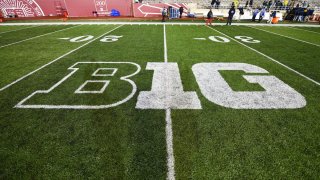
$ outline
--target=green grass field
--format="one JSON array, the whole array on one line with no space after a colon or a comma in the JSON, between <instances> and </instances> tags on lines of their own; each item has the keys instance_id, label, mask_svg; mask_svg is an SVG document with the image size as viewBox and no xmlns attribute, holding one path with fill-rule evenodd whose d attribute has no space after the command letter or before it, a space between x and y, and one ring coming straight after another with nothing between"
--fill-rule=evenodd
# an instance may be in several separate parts
<instances>
[{"instance_id":1,"label":"green grass field","mask_svg":"<svg viewBox=\"0 0 320 180\"><path fill-rule=\"evenodd\" d=\"M163 179L175 177L177 179L320 179L320 27L219 26L151 25L42 25L40 26L0 26L0 179ZM153 92L144 101L140 101L144 92ZM192 94L196 100L182 97Z\"/></svg>"}]
</instances>

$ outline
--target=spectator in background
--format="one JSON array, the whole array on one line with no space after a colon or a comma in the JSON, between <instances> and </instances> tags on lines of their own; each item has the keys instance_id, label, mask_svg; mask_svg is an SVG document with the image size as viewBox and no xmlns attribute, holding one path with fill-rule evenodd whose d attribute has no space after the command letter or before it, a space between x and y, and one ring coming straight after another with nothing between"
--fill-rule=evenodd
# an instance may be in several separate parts
<instances>
[{"instance_id":1,"label":"spectator in background","mask_svg":"<svg viewBox=\"0 0 320 180\"><path fill-rule=\"evenodd\" d=\"M222 1L218 0L216 2L216 9L220 9L219 8L221 2Z\"/></svg>"},{"instance_id":2,"label":"spectator in background","mask_svg":"<svg viewBox=\"0 0 320 180\"><path fill-rule=\"evenodd\" d=\"M241 6L238 8L239 12L239 17L238 21L240 21L242 15L244 15L244 11L242 6Z\"/></svg>"},{"instance_id":3,"label":"spectator in background","mask_svg":"<svg viewBox=\"0 0 320 180\"><path fill-rule=\"evenodd\" d=\"M283 3L284 7L287 8L289 1L290 0L284 0Z\"/></svg>"},{"instance_id":4,"label":"spectator in background","mask_svg":"<svg viewBox=\"0 0 320 180\"><path fill-rule=\"evenodd\" d=\"M231 7L235 8L235 3L233 1L231 4Z\"/></svg>"},{"instance_id":5,"label":"spectator in background","mask_svg":"<svg viewBox=\"0 0 320 180\"><path fill-rule=\"evenodd\" d=\"M267 5L267 11L269 11L269 10L272 5L272 0L269 0L268 4Z\"/></svg>"},{"instance_id":6,"label":"spectator in background","mask_svg":"<svg viewBox=\"0 0 320 180\"><path fill-rule=\"evenodd\" d=\"M265 8L262 8L261 12L260 10L259 23L260 23L264 17L266 12Z\"/></svg>"},{"instance_id":7,"label":"spectator in background","mask_svg":"<svg viewBox=\"0 0 320 180\"><path fill-rule=\"evenodd\" d=\"M211 7L213 8L216 3L216 0L212 0L211 3Z\"/></svg>"},{"instance_id":8,"label":"spectator in background","mask_svg":"<svg viewBox=\"0 0 320 180\"><path fill-rule=\"evenodd\" d=\"M255 9L253 12L252 20L254 23L257 15L258 15L259 11L259 9Z\"/></svg>"},{"instance_id":9,"label":"spectator in background","mask_svg":"<svg viewBox=\"0 0 320 180\"><path fill-rule=\"evenodd\" d=\"M182 18L182 15L184 11L184 8L182 7L179 8L180 18Z\"/></svg>"},{"instance_id":10,"label":"spectator in background","mask_svg":"<svg viewBox=\"0 0 320 180\"><path fill-rule=\"evenodd\" d=\"M211 8L207 14L206 26L207 25L212 25L213 15Z\"/></svg>"},{"instance_id":11,"label":"spectator in background","mask_svg":"<svg viewBox=\"0 0 320 180\"><path fill-rule=\"evenodd\" d=\"M302 5L302 7L306 8L307 6L307 2L305 0Z\"/></svg>"},{"instance_id":12,"label":"spectator in background","mask_svg":"<svg viewBox=\"0 0 320 180\"><path fill-rule=\"evenodd\" d=\"M252 8L253 4L253 0L250 0L249 5L250 8Z\"/></svg>"},{"instance_id":13,"label":"spectator in background","mask_svg":"<svg viewBox=\"0 0 320 180\"><path fill-rule=\"evenodd\" d=\"M232 6L229 11L228 14L229 14L227 22L226 26L227 25L229 25L227 24L231 25L233 17L235 13L235 9L234 6Z\"/></svg>"},{"instance_id":14,"label":"spectator in background","mask_svg":"<svg viewBox=\"0 0 320 180\"><path fill-rule=\"evenodd\" d=\"M268 1L266 0L264 0L262 5L264 6L262 7L267 7L268 3Z\"/></svg>"},{"instance_id":15,"label":"spectator in background","mask_svg":"<svg viewBox=\"0 0 320 180\"><path fill-rule=\"evenodd\" d=\"M245 5L245 9L247 9L249 2L248 0L247 0Z\"/></svg>"}]
</instances>

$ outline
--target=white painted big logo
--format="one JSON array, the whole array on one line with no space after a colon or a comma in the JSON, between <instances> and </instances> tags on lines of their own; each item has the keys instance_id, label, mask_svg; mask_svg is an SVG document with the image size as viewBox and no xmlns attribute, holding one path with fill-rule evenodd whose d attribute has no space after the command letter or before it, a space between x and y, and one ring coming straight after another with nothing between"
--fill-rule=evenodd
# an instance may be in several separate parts
<instances>
[{"instance_id":1,"label":"white painted big logo","mask_svg":"<svg viewBox=\"0 0 320 180\"><path fill-rule=\"evenodd\" d=\"M15 106L17 108L33 108L56 109L104 109L120 105L131 99L137 91L136 84L130 78L139 73L141 68L138 64L129 62L79 62L69 68L71 72L48 90L40 90L33 93L24 99ZM303 96L285 83L274 76L266 75L267 71L259 67L244 63L199 63L192 66L192 70L203 96L211 102L227 108L242 109L290 109L301 108L306 105L306 101ZM200 101L197 94L194 91L184 92L177 63L148 63L146 69L154 71L151 91L143 91L139 94L136 105L136 109L202 109ZM262 74L264 75L244 75L243 77L250 83L258 83L265 91L233 91L219 72L225 70L240 70L247 73ZM70 99L71 95L72 102L66 104L64 99ZM83 83L78 79L86 79ZM70 93L64 90L69 89ZM75 78L79 76L83 78ZM110 90L107 90L110 85Z\"/></svg>"}]
</instances>

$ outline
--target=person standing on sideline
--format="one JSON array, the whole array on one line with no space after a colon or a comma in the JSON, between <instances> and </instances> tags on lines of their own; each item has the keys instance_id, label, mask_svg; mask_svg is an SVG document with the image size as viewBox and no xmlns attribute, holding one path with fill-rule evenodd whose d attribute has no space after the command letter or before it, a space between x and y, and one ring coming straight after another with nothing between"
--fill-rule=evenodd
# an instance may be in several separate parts
<instances>
[{"instance_id":1,"label":"person standing on sideline","mask_svg":"<svg viewBox=\"0 0 320 180\"><path fill-rule=\"evenodd\" d=\"M235 9L234 6L232 6L229 11L228 14L229 14L227 24L226 25L228 25L228 24L231 25L233 17L235 13Z\"/></svg>"},{"instance_id":2,"label":"person standing on sideline","mask_svg":"<svg viewBox=\"0 0 320 180\"><path fill-rule=\"evenodd\" d=\"M63 22L66 22L68 19L68 14L67 10L64 10L63 13Z\"/></svg>"},{"instance_id":3,"label":"person standing on sideline","mask_svg":"<svg viewBox=\"0 0 320 180\"><path fill-rule=\"evenodd\" d=\"M4 18L1 11L0 12L0 23L4 22Z\"/></svg>"},{"instance_id":4,"label":"person standing on sideline","mask_svg":"<svg viewBox=\"0 0 320 180\"><path fill-rule=\"evenodd\" d=\"M239 12L239 16L238 21L242 20L241 19L241 16L244 15L244 11L242 6L241 6L238 8Z\"/></svg>"},{"instance_id":5,"label":"person standing on sideline","mask_svg":"<svg viewBox=\"0 0 320 180\"><path fill-rule=\"evenodd\" d=\"M181 20L182 16L182 15L184 11L184 9L185 8L181 7L179 8L180 18Z\"/></svg>"},{"instance_id":6,"label":"person standing on sideline","mask_svg":"<svg viewBox=\"0 0 320 180\"><path fill-rule=\"evenodd\" d=\"M274 17L275 19L276 17L276 11L272 11L272 13L271 13L268 21L266 22L270 24L271 24Z\"/></svg>"},{"instance_id":7,"label":"person standing on sideline","mask_svg":"<svg viewBox=\"0 0 320 180\"><path fill-rule=\"evenodd\" d=\"M207 14L206 26L207 25L212 25L213 15L211 8Z\"/></svg>"},{"instance_id":8,"label":"person standing on sideline","mask_svg":"<svg viewBox=\"0 0 320 180\"><path fill-rule=\"evenodd\" d=\"M259 20L259 24L261 22L264 17L266 12L265 8L263 8L260 12Z\"/></svg>"},{"instance_id":9,"label":"person standing on sideline","mask_svg":"<svg viewBox=\"0 0 320 180\"><path fill-rule=\"evenodd\" d=\"M257 15L258 15L259 11L259 9L255 9L253 12L252 20L254 23Z\"/></svg>"},{"instance_id":10,"label":"person standing on sideline","mask_svg":"<svg viewBox=\"0 0 320 180\"><path fill-rule=\"evenodd\" d=\"M165 21L167 14L167 9L165 7L161 10L162 16L162 22L166 22Z\"/></svg>"}]
</instances>

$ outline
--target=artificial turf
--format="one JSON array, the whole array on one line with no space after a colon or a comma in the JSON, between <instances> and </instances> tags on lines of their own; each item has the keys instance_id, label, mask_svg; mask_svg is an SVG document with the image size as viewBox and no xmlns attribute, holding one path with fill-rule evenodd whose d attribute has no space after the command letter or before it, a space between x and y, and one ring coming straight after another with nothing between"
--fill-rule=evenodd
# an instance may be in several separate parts
<instances>
[{"instance_id":1,"label":"artificial turf","mask_svg":"<svg viewBox=\"0 0 320 180\"><path fill-rule=\"evenodd\" d=\"M147 109L136 109L138 92L151 90L153 75L153 71L145 70L148 62L164 62L164 29L162 25L82 25L73 28L47 35L0 49L0 88L55 59L60 59L43 68L0 92L0 177L6 179L76 179L80 178L133 179L165 179L167 175L166 131L165 110ZM175 175L177 179L317 179L320 175L320 102L320 86L270 60L268 56L319 82L320 80L319 47L286 38L248 27L235 27L217 26L212 29L205 26L192 26L166 25L166 42L168 49L168 63L178 63L184 91L195 91L201 102L202 110L172 109L173 144L175 161ZM192 71L192 65L205 62L249 63L267 70L269 75L275 76L304 96L307 102L305 107L298 109L276 109L262 110L226 108L211 102L203 95ZM141 66L141 72L130 78L137 84L137 91L130 100L118 106L105 109L27 109L13 108L20 102L35 91L47 90L72 72L69 68L79 62L91 62L88 66L83 63L77 72L48 94L38 94L24 103L29 104L77 105L81 104L96 105L115 103L130 94L131 86L120 80L120 76L129 75L137 68L128 64L114 64L110 62L131 62ZM5 36L0 35L1 45L66 28L70 26L43 26L16 31ZM234 91L264 91L260 85L248 83L242 76L247 74L241 71L221 71L222 75ZM88 79L111 80L105 94L90 94L78 95L73 92ZM320 44L319 38L316 33L309 33L288 27L258 27L269 31ZM209 36L225 36L221 32L233 38L237 36L249 36L262 42L254 44L244 43L267 56L259 54L233 40L227 43L220 43L209 40ZM119 68L115 77L92 77L91 74L98 68ZM96 40L86 45L87 41L73 43L60 38L73 38L91 34ZM107 35L123 36L112 43L101 42L102 35L110 31ZM100 89L100 85L87 86L85 90ZM317 32L320 28L300 28ZM0 26L0 32L7 31L6 26ZM96 64L92 62L108 62L110 64ZM197 40L193 38L205 38L205 40Z\"/></svg>"}]
</instances>

